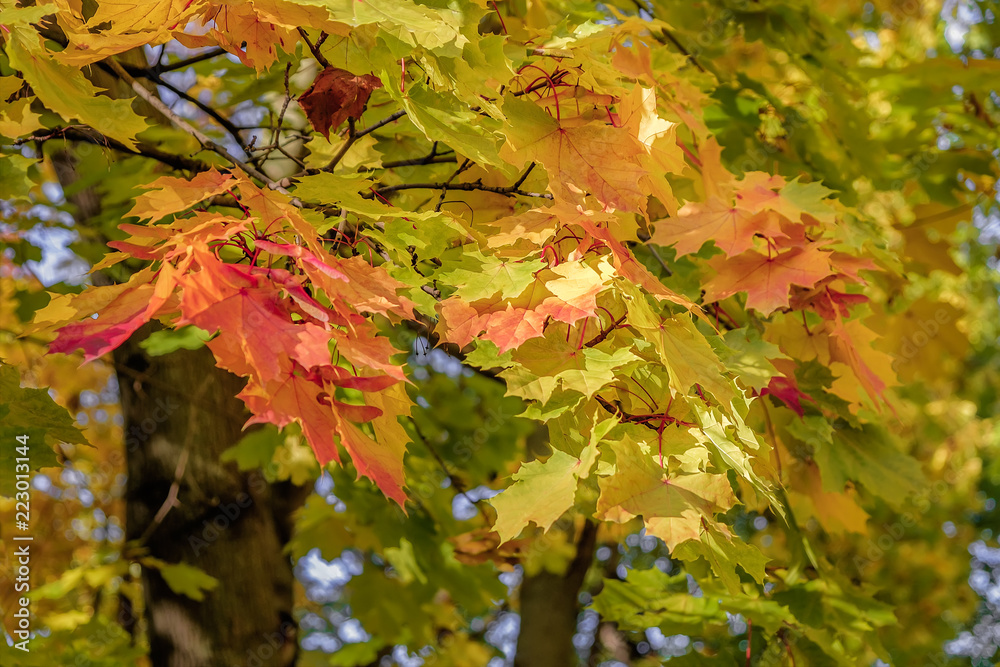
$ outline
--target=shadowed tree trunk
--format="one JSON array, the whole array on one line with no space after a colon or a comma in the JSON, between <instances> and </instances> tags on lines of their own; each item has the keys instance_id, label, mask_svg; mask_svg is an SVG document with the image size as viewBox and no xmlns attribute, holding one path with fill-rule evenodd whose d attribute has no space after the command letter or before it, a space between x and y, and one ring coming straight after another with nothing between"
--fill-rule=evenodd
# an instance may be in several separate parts
<instances>
[{"instance_id":1,"label":"shadowed tree trunk","mask_svg":"<svg viewBox=\"0 0 1000 667\"><path fill-rule=\"evenodd\" d=\"M248 414L236 395L243 387L240 379L216 367L208 349L184 350L160 357L149 357L137 344L151 330L147 326L115 352L126 435L127 463L127 539L139 540L150 556L169 563L187 562L219 580L220 584L199 602L173 592L155 567L143 568L143 585L152 664L156 667L208 667L238 665L253 667L285 667L295 663L297 650L296 627L291 614L293 606L293 576L291 560L282 552L292 532L290 514L301 502L306 491L286 483L269 485L258 471L240 473L234 464L220 464L220 454L239 440Z\"/></svg>"},{"instance_id":2,"label":"shadowed tree trunk","mask_svg":"<svg viewBox=\"0 0 1000 667\"><path fill-rule=\"evenodd\" d=\"M126 537L140 542L144 554L170 564L187 563L220 580L201 602L174 592L154 567L143 567L144 618L135 619L130 601L124 599L119 620L131 634L139 620L145 620L152 667L289 667L297 659L297 626L292 616L294 580L291 561L283 551L292 533L292 513L300 507L310 489L286 483L268 484L260 472L240 473L235 464L221 464L219 454L238 442L249 414L237 396L244 381L217 367L208 348L150 357L138 345L155 327L147 324L113 354L120 390L126 442ZM78 224L85 226L100 214L100 198L88 188L70 194ZM79 180L71 150L57 153L52 160L64 188ZM125 85L96 68L91 76L97 86L126 95ZM139 49L120 56L126 63L146 65L145 55ZM161 122L167 122L146 104L137 101L137 108ZM106 276L96 274L94 284L108 283Z\"/></svg>"},{"instance_id":3,"label":"shadowed tree trunk","mask_svg":"<svg viewBox=\"0 0 1000 667\"><path fill-rule=\"evenodd\" d=\"M564 574L556 574L546 571L524 578L519 592L521 620L514 667L573 667L579 663L572 640L575 633L580 606L578 598L582 583L593 558L597 532L597 525L587 520L577 542L577 553Z\"/></svg>"}]
</instances>

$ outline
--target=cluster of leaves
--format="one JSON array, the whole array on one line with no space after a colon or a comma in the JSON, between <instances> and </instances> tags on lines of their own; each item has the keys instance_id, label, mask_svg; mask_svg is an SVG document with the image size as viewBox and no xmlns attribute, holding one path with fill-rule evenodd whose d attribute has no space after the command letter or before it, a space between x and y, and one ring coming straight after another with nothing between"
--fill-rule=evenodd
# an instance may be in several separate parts
<instances>
[{"instance_id":1,"label":"cluster of leaves","mask_svg":"<svg viewBox=\"0 0 1000 667\"><path fill-rule=\"evenodd\" d=\"M923 432L930 396L890 390L899 379L926 379L918 363L894 364L889 352L914 347L913 327L936 323L917 352L952 354L972 336L958 325L995 312L987 276L972 281L987 297L961 300L963 278L921 277L956 266L946 257L958 172L980 192L993 192L993 158L936 152L932 164L918 170L899 156L935 123L917 97L942 82L912 73L926 51L869 54L851 41L834 8L714 4L704 9L552 3L448 6L399 0L259 0L241 2L153 2L149 12L128 11L132 3L101 2L93 12L65 2L4 9L0 133L19 145L58 137L102 143L144 164L119 178L106 215L138 219L115 230L114 253L95 265L121 283L53 297L34 317L34 334L57 333L50 350L101 358L154 318L192 345L206 341L220 366L248 380L241 397L257 422L299 427L320 464L347 462L413 518L400 524L397 510L338 468L334 473L347 518L320 502L304 509L295 553L326 544L328 558L347 546L379 553L401 577L366 571L365 589L428 611L426 624L407 627L352 607L382 644L432 644L436 626L459 631L459 618L434 618L431 601L444 588L469 619L489 613L491 567L519 563L559 570L571 558L533 557L530 545L566 516L600 523L608 540L641 526L698 580L705 595L693 603L684 579L652 569L606 585L592 608L628 632L655 626L698 634L736 612L754 620L756 651L766 643L807 664L856 664L859 654L886 659L902 650L888 599L873 600L871 583L907 560L868 556L869 524L923 502L926 476L910 451L928 460L941 456L891 419ZM442 462L434 448L460 440L412 402L422 398L438 410L449 400L406 370L412 329L486 375L496 376L545 436L547 450L518 464L508 445L525 434L520 421L506 444L477 445L476 464L451 450L448 482L501 487L472 529L450 517L448 496L413 492ZM194 128L133 76L160 72L124 62L132 48L175 44L236 56L199 77L206 90L231 71L246 79L233 105L279 91L284 63L284 87L270 149L256 150L226 118L218 137ZM0 159L0 195L21 198L30 190L33 159L7 151ZM734 528L746 509L769 516L781 529L766 543ZM90 64L142 102L104 96L80 71ZM966 138L974 146L994 136L992 103L982 103ZM303 80L297 130L284 130L292 73ZM949 82L980 93L982 79L945 61ZM973 419L967 461L992 436ZM289 139L308 137L308 155L288 157ZM809 36L822 36L829 55L817 63ZM270 172L273 149L286 156L290 169ZM953 379L940 373L932 390L947 395ZM709 647L719 657L734 648L721 637ZM204 162L181 156L200 146L210 155ZM163 177L155 163L190 174ZM142 188L135 198L121 195L125 183ZM948 403L939 414L962 413L963 405Z\"/></svg>"}]
</instances>

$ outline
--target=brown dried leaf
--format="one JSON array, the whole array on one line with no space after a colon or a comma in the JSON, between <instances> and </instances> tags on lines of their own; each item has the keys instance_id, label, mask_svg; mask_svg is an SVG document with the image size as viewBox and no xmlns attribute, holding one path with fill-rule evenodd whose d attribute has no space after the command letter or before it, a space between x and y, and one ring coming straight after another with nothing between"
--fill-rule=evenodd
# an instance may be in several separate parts
<instances>
[{"instance_id":1,"label":"brown dried leaf","mask_svg":"<svg viewBox=\"0 0 1000 667\"><path fill-rule=\"evenodd\" d=\"M314 129L323 134L328 140L330 129L336 130L347 118L359 118L373 90L382 87L381 79L371 74L357 76L350 72L336 67L328 67L319 74L311 87L300 96L298 101Z\"/></svg>"}]
</instances>

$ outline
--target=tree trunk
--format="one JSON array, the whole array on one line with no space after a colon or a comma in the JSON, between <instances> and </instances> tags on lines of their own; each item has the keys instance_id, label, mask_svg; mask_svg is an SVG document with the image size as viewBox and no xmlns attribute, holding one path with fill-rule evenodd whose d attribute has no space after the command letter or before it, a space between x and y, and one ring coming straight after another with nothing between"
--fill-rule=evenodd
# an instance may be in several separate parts
<instances>
[{"instance_id":1,"label":"tree trunk","mask_svg":"<svg viewBox=\"0 0 1000 667\"><path fill-rule=\"evenodd\" d=\"M132 602L123 596L119 620L130 633L144 620L150 643L151 667L287 667L295 664L298 652L297 626L292 616L294 580L291 561L283 551L292 533L292 516L310 490L290 483L268 484L260 472L240 473L234 464L221 465L219 455L239 440L249 415L237 395L244 385L241 379L216 367L210 350L182 351L151 358L137 345L155 328L148 324L114 352L126 437L126 537L140 542L144 554L170 564L187 563L218 579L220 584L200 601L173 592L155 567L143 567L144 615L139 619L132 610ZM70 195L78 225L85 225L100 214L100 199L88 188ZM79 180L72 152L63 150L53 158L60 183L65 187ZM95 83L113 93L125 91L124 84L95 67L91 75ZM144 53L137 49L119 56L125 63L147 65ZM136 107L159 123L168 122L142 101ZM94 284L106 283L108 279L98 273Z\"/></svg>"},{"instance_id":2,"label":"tree trunk","mask_svg":"<svg viewBox=\"0 0 1000 667\"><path fill-rule=\"evenodd\" d=\"M573 667L579 663L572 640L576 631L579 608L578 596L585 576L593 560L597 529L596 523L586 521L577 544L577 553L564 574L556 574L546 571L524 578L520 588L520 627L514 667Z\"/></svg>"},{"instance_id":3,"label":"tree trunk","mask_svg":"<svg viewBox=\"0 0 1000 667\"><path fill-rule=\"evenodd\" d=\"M147 325L115 352L126 437L128 482L126 491L128 540L139 540L150 556L172 564L185 562L220 580L217 588L207 592L201 602L173 592L155 567L143 567L145 607L153 667L209 667L239 665L250 667L286 667L295 663L297 651L296 626L293 620L293 576L291 560L282 552L292 532L290 514L303 500L306 490L287 484L268 484L259 471L240 473L234 464L221 465L219 455L239 440L248 414L236 395L242 388L242 380L216 367L209 349L183 350L160 357L150 357L137 344L152 330Z\"/></svg>"}]
</instances>

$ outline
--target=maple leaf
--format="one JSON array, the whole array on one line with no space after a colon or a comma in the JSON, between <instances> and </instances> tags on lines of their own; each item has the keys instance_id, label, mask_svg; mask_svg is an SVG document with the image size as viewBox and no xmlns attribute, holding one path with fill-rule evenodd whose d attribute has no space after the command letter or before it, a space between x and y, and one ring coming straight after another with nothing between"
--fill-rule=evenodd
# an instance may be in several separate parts
<instances>
[{"instance_id":1,"label":"maple leaf","mask_svg":"<svg viewBox=\"0 0 1000 667\"><path fill-rule=\"evenodd\" d=\"M675 557L685 560L696 560L701 556L709 563L715 573L723 582L731 594L738 595L743 591L736 571L736 567L741 567L759 583L763 583L767 558L754 546L746 543L737 536L733 536L727 527L714 521L705 521L697 539L688 540L676 550Z\"/></svg>"},{"instance_id":2,"label":"maple leaf","mask_svg":"<svg viewBox=\"0 0 1000 667\"><path fill-rule=\"evenodd\" d=\"M491 499L490 504L497 510L497 518L493 528L498 534L502 544L513 540L530 521L546 532L573 504L579 479L587 477L596 460L597 448L592 442L577 457L557 449L544 461L525 462L513 476L514 483L499 495Z\"/></svg>"},{"instance_id":3,"label":"maple leaf","mask_svg":"<svg viewBox=\"0 0 1000 667\"><path fill-rule=\"evenodd\" d=\"M830 284L838 279L838 276L830 276L818 282L810 289L793 287L792 297L790 301L790 307L794 310L802 310L811 309L825 319L832 320L841 317L849 317L851 307L857 305L869 302L869 298L863 294L841 292L833 288Z\"/></svg>"},{"instance_id":4,"label":"maple leaf","mask_svg":"<svg viewBox=\"0 0 1000 667\"><path fill-rule=\"evenodd\" d=\"M714 513L727 511L737 500L725 475L697 472L685 474L671 474L658 464L658 456L647 443L637 443L627 437L621 441L610 443L615 456L615 474L600 478L601 495L598 500L597 513L603 518L622 523L638 515L643 517L648 533L661 538L671 550L684 541L699 535L703 518L710 518ZM661 450L664 456L683 453L696 444L687 432L673 429L664 432Z\"/></svg>"},{"instance_id":5,"label":"maple leaf","mask_svg":"<svg viewBox=\"0 0 1000 667\"><path fill-rule=\"evenodd\" d=\"M382 87L381 79L371 74L358 76L348 71L334 67L327 67L318 75L310 88L299 96L299 103L314 129L329 139L330 129L335 130L347 119L359 119L373 90Z\"/></svg>"},{"instance_id":6,"label":"maple leaf","mask_svg":"<svg viewBox=\"0 0 1000 667\"><path fill-rule=\"evenodd\" d=\"M92 288L80 296L73 298L70 306L74 318L95 313L98 317L68 324L58 330L58 337L48 347L53 352L70 353L78 349L84 351L84 361L91 361L115 349L159 311L167 302L167 295L157 294L157 290L150 282L154 272L149 269L135 273L127 284L101 289Z\"/></svg>"},{"instance_id":7,"label":"maple leaf","mask_svg":"<svg viewBox=\"0 0 1000 667\"><path fill-rule=\"evenodd\" d=\"M221 365L237 374L248 375L248 368L263 384L281 375L284 359L296 359L304 368L331 363L328 345L331 335L320 326L309 322L294 322L280 289L262 272L255 272L253 268L205 260L200 271L177 277L182 289L180 325L193 324L209 332L221 331L222 335L211 345ZM315 308L321 310L322 306L315 302Z\"/></svg>"},{"instance_id":8,"label":"maple leaf","mask_svg":"<svg viewBox=\"0 0 1000 667\"><path fill-rule=\"evenodd\" d=\"M706 302L718 301L740 292L747 292L747 307L754 309L767 316L775 310L789 305L789 290L792 285L811 287L831 273L829 253L822 251L817 243L804 247L797 247L769 256L750 250L732 258L716 257L708 264L719 273L704 285Z\"/></svg>"},{"instance_id":9,"label":"maple leaf","mask_svg":"<svg viewBox=\"0 0 1000 667\"><path fill-rule=\"evenodd\" d=\"M676 134L679 124L658 117L655 89L635 86L631 94L623 97L619 106L619 115L622 127L628 127L645 149L646 155L640 156L640 161L647 170L641 181L644 188L656 197L669 213L674 214L677 208L677 203L665 174L680 174L687 167L682 152L676 142Z\"/></svg>"},{"instance_id":10,"label":"maple leaf","mask_svg":"<svg viewBox=\"0 0 1000 667\"><path fill-rule=\"evenodd\" d=\"M315 453L320 465L341 460L333 437L339 430L341 424L330 402L320 398L327 395L326 389L316 376L312 376L285 360L273 378L264 384L250 383L239 395L253 414L246 426L257 423L270 423L280 428L294 422L299 423L307 440Z\"/></svg>"},{"instance_id":11,"label":"maple leaf","mask_svg":"<svg viewBox=\"0 0 1000 667\"><path fill-rule=\"evenodd\" d=\"M391 377L401 380L405 379L405 373L402 367L393 363L390 357L401 352L393 347L389 340L383 336L377 336L377 330L368 320L358 317L350 332L335 328L329 331L329 335L335 343L337 352L341 354L354 364L380 371Z\"/></svg>"},{"instance_id":12,"label":"maple leaf","mask_svg":"<svg viewBox=\"0 0 1000 667\"><path fill-rule=\"evenodd\" d=\"M293 52L297 39L293 29L273 23L256 11L255 3L245 2L243 3L220 3L215 6L215 11L204 15L206 23L211 16L212 27L210 34L215 38L220 46L236 56L246 65L254 68L259 72L269 67L278 58L278 48L288 53Z\"/></svg>"},{"instance_id":13,"label":"maple leaf","mask_svg":"<svg viewBox=\"0 0 1000 667\"><path fill-rule=\"evenodd\" d=\"M655 276L636 260L634 256L628 249L613 233L608 227L602 226L585 214L573 220L578 224L592 237L601 241L611 252L612 261L616 273L629 281L642 287L648 292L659 300L666 300L681 306L688 310L699 310L692 301L668 288Z\"/></svg>"},{"instance_id":14,"label":"maple leaf","mask_svg":"<svg viewBox=\"0 0 1000 667\"><path fill-rule=\"evenodd\" d=\"M698 251L709 239L728 256L737 255L752 248L756 234L763 234L769 237L784 236L777 217L764 211L756 211L731 205L718 198L712 198L706 203L687 203L680 210L677 216L657 222L650 241L659 245L675 247L678 257Z\"/></svg>"},{"instance_id":15,"label":"maple leaf","mask_svg":"<svg viewBox=\"0 0 1000 667\"><path fill-rule=\"evenodd\" d=\"M643 333L645 339L652 343L662 363L669 373L671 387L680 394L686 394L694 384L700 384L725 405L730 401L734 392L724 372L724 368L709 343L687 316L668 318L661 317L649 306L644 295L633 288L630 292L631 299L627 301L628 323Z\"/></svg>"},{"instance_id":16,"label":"maple leaf","mask_svg":"<svg viewBox=\"0 0 1000 667\"><path fill-rule=\"evenodd\" d=\"M312 283L322 289L332 303L332 307L340 313L346 322L353 312L374 313L387 316L394 315L401 318L413 318L413 303L407 298L396 293L409 287L389 275L384 267L371 265L359 256L344 258L335 257L321 248L308 249L298 245L282 244L257 239L256 246L268 253L295 258Z\"/></svg>"},{"instance_id":17,"label":"maple leaf","mask_svg":"<svg viewBox=\"0 0 1000 667\"><path fill-rule=\"evenodd\" d=\"M813 401L810 396L801 391L794 377L789 377L777 375L772 377L767 387L760 391L760 395L772 395L780 400L790 409L800 417L804 417L804 410L801 403L803 399Z\"/></svg>"},{"instance_id":18,"label":"maple leaf","mask_svg":"<svg viewBox=\"0 0 1000 667\"><path fill-rule=\"evenodd\" d=\"M813 514L830 534L841 534L850 532L862 535L867 533L867 522L869 515L859 506L857 494L853 489L840 493L831 493L824 490L819 467L813 461L805 464L804 472L795 476L801 480L800 491L792 491L788 494L791 500L800 502L806 507L796 508L797 513L801 512L805 518Z\"/></svg>"},{"instance_id":19,"label":"maple leaf","mask_svg":"<svg viewBox=\"0 0 1000 667\"><path fill-rule=\"evenodd\" d=\"M499 231L490 234L486 239L490 248L497 248L522 242L530 243L535 247L540 247L553 236L562 223L559 216L544 208L539 208L494 220L484 224Z\"/></svg>"},{"instance_id":20,"label":"maple leaf","mask_svg":"<svg viewBox=\"0 0 1000 667\"><path fill-rule=\"evenodd\" d=\"M481 335L498 346L501 353L521 345L528 340L543 335L545 320L549 318L571 325L583 318L593 316L596 310L596 298L611 277L610 268L605 260L600 260L596 269L583 262L568 262L536 272L533 279L516 298L484 300L470 304L457 297L446 299L440 304L441 320L447 327L447 339L463 347Z\"/></svg>"},{"instance_id":21,"label":"maple leaf","mask_svg":"<svg viewBox=\"0 0 1000 667\"><path fill-rule=\"evenodd\" d=\"M373 440L356 426L338 417L338 432L341 444L345 447L360 476L368 477L388 498L394 499L405 510L406 494L404 490L403 454L408 439L393 438L378 442ZM390 418L394 420L397 412Z\"/></svg>"},{"instance_id":22,"label":"maple leaf","mask_svg":"<svg viewBox=\"0 0 1000 667\"><path fill-rule=\"evenodd\" d=\"M29 21L35 21L50 13L47 6L3 10L7 17L4 28L5 38L4 50L11 68L17 70L30 85L33 92L44 105L67 121L78 120L132 148L136 147L136 135L148 128L147 121L133 110L131 100L110 98L102 94L87 77L81 76L79 69L59 62L55 55L42 46L39 35L30 25ZM29 18L34 10L43 12L39 17Z\"/></svg>"},{"instance_id":23,"label":"maple leaf","mask_svg":"<svg viewBox=\"0 0 1000 667\"><path fill-rule=\"evenodd\" d=\"M545 264L540 260L509 261L495 256L485 256L478 250L465 251L452 269L441 274L441 279L457 285L456 296L470 302L487 298L499 294L503 299L518 297L535 279L535 274L544 268Z\"/></svg>"},{"instance_id":24,"label":"maple leaf","mask_svg":"<svg viewBox=\"0 0 1000 667\"><path fill-rule=\"evenodd\" d=\"M887 354L873 348L872 344L877 338L876 334L857 320L845 321L837 317L833 322L830 334L830 361L843 363L849 367L858 383L878 407L883 393L889 382L895 380L895 373L892 369L892 358Z\"/></svg>"},{"instance_id":25,"label":"maple leaf","mask_svg":"<svg viewBox=\"0 0 1000 667\"><path fill-rule=\"evenodd\" d=\"M250 383L239 396L254 415L246 424L271 423L281 428L293 422L299 423L321 466L332 461L341 462L334 436L344 446L360 476L366 476L374 482L384 494L403 506L407 497L403 489L403 452L406 443L398 438L378 444L348 420L352 418L368 420L382 414L382 410L375 406L351 406L331 400L329 390L319 374L307 372L292 362L283 362L277 376L265 384Z\"/></svg>"},{"instance_id":26,"label":"maple leaf","mask_svg":"<svg viewBox=\"0 0 1000 667\"><path fill-rule=\"evenodd\" d=\"M127 215L155 222L168 215L188 209L201 201L225 192L236 184L236 180L229 174L219 172L214 168L198 174L191 179L168 177L162 177L145 186L146 192L136 197L133 207Z\"/></svg>"},{"instance_id":27,"label":"maple leaf","mask_svg":"<svg viewBox=\"0 0 1000 667\"><path fill-rule=\"evenodd\" d=\"M568 341L562 331L565 327L552 327L543 338L536 338L525 342L517 348L512 358L516 365L500 374L506 382L510 393L526 399L547 403L556 389L575 391L589 398L606 385L614 381L614 370L633 362L638 362L639 358L627 349L619 348L611 352L596 347L578 349L573 342Z\"/></svg>"},{"instance_id":28,"label":"maple leaf","mask_svg":"<svg viewBox=\"0 0 1000 667\"><path fill-rule=\"evenodd\" d=\"M647 197L639 182L647 172L640 162L640 156L646 154L643 145L625 128L618 128L596 122L573 126L550 117L539 105L509 96L505 100L503 108L517 130L509 134L506 149L510 149L520 164L531 161L542 163L549 174L549 187L557 196L571 201L579 198L580 193L590 193L608 210L638 211L644 208Z\"/></svg>"}]
</instances>

